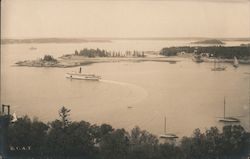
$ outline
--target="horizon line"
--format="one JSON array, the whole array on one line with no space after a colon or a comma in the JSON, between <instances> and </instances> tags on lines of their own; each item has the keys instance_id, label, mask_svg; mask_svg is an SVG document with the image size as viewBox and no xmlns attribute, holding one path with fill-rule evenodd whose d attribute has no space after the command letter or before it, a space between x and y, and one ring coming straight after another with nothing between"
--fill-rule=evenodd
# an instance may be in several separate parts
<instances>
[{"instance_id":1,"label":"horizon line","mask_svg":"<svg viewBox=\"0 0 250 159\"><path fill-rule=\"evenodd\" d=\"M75 1L167 1L165 2L170 1L181 1L185 2L189 1L204 2L210 2L221 3L225 2L226 3L239 3L250 2L250 0L72 0ZM73 1L71 0L64 0L67 1Z\"/></svg>"},{"instance_id":2,"label":"horizon line","mask_svg":"<svg viewBox=\"0 0 250 159\"><path fill-rule=\"evenodd\" d=\"M16 40L21 39L19 40L28 39L250 39L250 35L249 37L215 37L197 36L192 36L188 37L186 36L180 37L182 36L172 37L157 37L159 36L151 37L99 37L95 36L77 37L63 37L50 36L46 37L1 37L1 40L10 39Z\"/></svg>"}]
</instances>

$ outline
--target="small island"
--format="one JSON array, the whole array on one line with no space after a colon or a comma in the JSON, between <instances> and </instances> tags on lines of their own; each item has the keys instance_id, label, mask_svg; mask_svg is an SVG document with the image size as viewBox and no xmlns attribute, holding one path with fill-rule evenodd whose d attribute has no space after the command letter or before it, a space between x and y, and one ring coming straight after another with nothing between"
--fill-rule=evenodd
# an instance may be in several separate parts
<instances>
[{"instance_id":1,"label":"small island","mask_svg":"<svg viewBox=\"0 0 250 159\"><path fill-rule=\"evenodd\" d=\"M193 42L190 43L193 44L198 44L213 45L224 45L225 43L220 40L216 39L207 39L209 40L204 40Z\"/></svg>"},{"instance_id":2,"label":"small island","mask_svg":"<svg viewBox=\"0 0 250 159\"><path fill-rule=\"evenodd\" d=\"M52 56L50 55L45 55L44 57L36 60L29 60L19 61L15 63L16 65L21 66L39 67L56 67L60 66L60 62Z\"/></svg>"}]
</instances>

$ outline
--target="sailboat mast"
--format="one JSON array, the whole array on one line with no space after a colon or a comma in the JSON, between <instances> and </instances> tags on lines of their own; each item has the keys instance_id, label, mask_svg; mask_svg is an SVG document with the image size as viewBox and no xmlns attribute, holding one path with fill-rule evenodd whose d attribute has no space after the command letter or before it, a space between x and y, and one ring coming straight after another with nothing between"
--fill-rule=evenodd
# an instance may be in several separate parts
<instances>
[{"instance_id":1,"label":"sailboat mast","mask_svg":"<svg viewBox=\"0 0 250 159\"><path fill-rule=\"evenodd\" d=\"M249 118L248 116L249 120L249 133L250 131L250 72L248 72L244 74L248 74L249 78L249 88L248 93L249 93L248 97L249 96L248 98L249 102L248 100L249 104L249 109L248 107L249 113Z\"/></svg>"},{"instance_id":2,"label":"sailboat mast","mask_svg":"<svg viewBox=\"0 0 250 159\"><path fill-rule=\"evenodd\" d=\"M248 107L249 111L249 132L250 130L250 73L249 76L249 109Z\"/></svg>"},{"instance_id":3,"label":"sailboat mast","mask_svg":"<svg viewBox=\"0 0 250 159\"><path fill-rule=\"evenodd\" d=\"M216 67L216 59L214 59L214 70Z\"/></svg>"},{"instance_id":4,"label":"sailboat mast","mask_svg":"<svg viewBox=\"0 0 250 159\"><path fill-rule=\"evenodd\" d=\"M166 135L166 116L164 119L164 132Z\"/></svg>"},{"instance_id":5,"label":"sailboat mast","mask_svg":"<svg viewBox=\"0 0 250 159\"><path fill-rule=\"evenodd\" d=\"M226 108L225 107L226 103L225 98L224 96L224 120L225 118L225 114Z\"/></svg>"}]
</instances>

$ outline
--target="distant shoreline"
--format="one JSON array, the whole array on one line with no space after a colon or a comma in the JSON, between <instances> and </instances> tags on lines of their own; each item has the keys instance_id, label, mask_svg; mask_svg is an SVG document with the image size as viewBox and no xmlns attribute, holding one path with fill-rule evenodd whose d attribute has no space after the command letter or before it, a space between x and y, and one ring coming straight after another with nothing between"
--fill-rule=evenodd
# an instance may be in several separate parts
<instances>
[{"instance_id":1,"label":"distant shoreline","mask_svg":"<svg viewBox=\"0 0 250 159\"><path fill-rule=\"evenodd\" d=\"M149 61L154 62L167 62L172 64L180 61L181 60L177 58L179 57L175 57L171 58L162 56L148 57L139 58L127 57L98 57L92 58L74 55L70 55L59 57L55 63L51 62L41 62L41 60L31 60L19 61L15 63L17 67L18 66L37 67L55 67L64 68L81 66L88 65L96 63L105 63L124 62L145 62Z\"/></svg>"},{"instance_id":2,"label":"distant shoreline","mask_svg":"<svg viewBox=\"0 0 250 159\"><path fill-rule=\"evenodd\" d=\"M111 40L105 39L90 39L74 38L37 38L33 39L3 39L1 40L1 44L24 44L41 43L86 43L90 42L107 43L112 42Z\"/></svg>"},{"instance_id":3,"label":"distant shoreline","mask_svg":"<svg viewBox=\"0 0 250 159\"><path fill-rule=\"evenodd\" d=\"M83 38L58 38L54 37L52 38L19 38L21 39L15 38L5 38L1 39L1 43L2 45L7 44L21 44L40 43L79 43L98 42L102 43L105 42L112 42L112 40L188 40L192 41L201 40L210 40L214 38L200 37L129 37L131 38L112 37L94 38L89 37ZM250 43L250 37L248 38L215 38L222 41L249 41Z\"/></svg>"},{"instance_id":4,"label":"distant shoreline","mask_svg":"<svg viewBox=\"0 0 250 159\"><path fill-rule=\"evenodd\" d=\"M208 40L203 40L192 42L190 43L193 44L198 44L213 45L225 45L225 43L220 40L216 39L210 39Z\"/></svg>"},{"instance_id":5,"label":"distant shoreline","mask_svg":"<svg viewBox=\"0 0 250 159\"><path fill-rule=\"evenodd\" d=\"M91 58L80 56L75 55L71 55L63 56L58 58L56 63L50 62L42 62L39 60L28 60L15 62L16 66L37 67L50 67L67 68L71 67L84 66L96 63L105 63L126 62L166 62L172 64L179 62L185 58L185 59L189 59L191 60L193 56L191 54L189 55L180 55L167 57L163 56L146 57L142 58L124 57L99 57ZM222 63L233 63L233 59L220 59L221 64ZM210 63L214 62L214 58L205 58L203 59L205 63ZM250 60L238 60L240 64L250 64Z\"/></svg>"}]
</instances>

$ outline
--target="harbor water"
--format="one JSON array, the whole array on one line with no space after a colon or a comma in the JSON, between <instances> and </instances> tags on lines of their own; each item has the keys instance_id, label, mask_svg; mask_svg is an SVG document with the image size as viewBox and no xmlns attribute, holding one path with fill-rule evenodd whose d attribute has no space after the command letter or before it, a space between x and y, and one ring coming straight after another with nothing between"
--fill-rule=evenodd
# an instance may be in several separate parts
<instances>
[{"instance_id":1,"label":"harbor water","mask_svg":"<svg viewBox=\"0 0 250 159\"><path fill-rule=\"evenodd\" d=\"M164 117L166 117L166 130L179 136L191 135L193 130L197 128L203 130L212 126L223 126L218 122L218 118L223 116L223 108L224 96L226 99L226 116L230 116L239 118L244 128L249 131L249 75L245 74L250 70L250 65L240 65L236 70L230 63L224 64L227 68L226 71L210 71L214 63L194 63L190 58L177 58L178 62L174 65L167 62L118 62L93 64L82 67L82 72L95 73L103 78L99 81L70 80L64 77L67 72L79 70L79 67L71 68L47 68L25 67L18 67L14 65L16 61L42 58L46 53L57 57L72 53L77 49L90 48L97 48L118 51L134 50L143 51L159 51L162 47L187 45L189 41L131 40L119 40L105 43L51 44L14 44L1 46L1 104L6 104L11 105L11 111L16 113L19 116L28 115L32 117L37 117L43 121L50 121L58 118L58 110L63 106L71 109L70 120L84 120L94 124L108 123L117 128L123 128L129 130L136 126L158 135L164 132ZM231 42L231 45L239 45L239 42ZM37 48L36 50L30 50L31 46Z\"/></svg>"}]
</instances>

